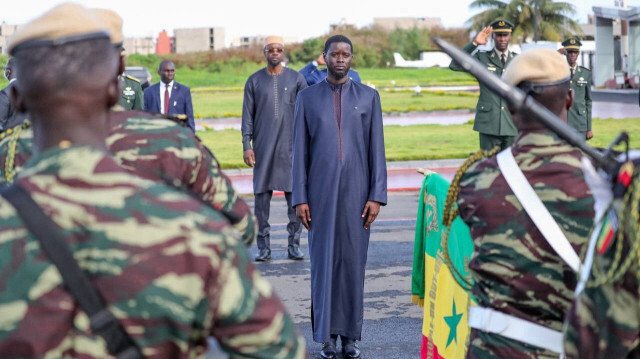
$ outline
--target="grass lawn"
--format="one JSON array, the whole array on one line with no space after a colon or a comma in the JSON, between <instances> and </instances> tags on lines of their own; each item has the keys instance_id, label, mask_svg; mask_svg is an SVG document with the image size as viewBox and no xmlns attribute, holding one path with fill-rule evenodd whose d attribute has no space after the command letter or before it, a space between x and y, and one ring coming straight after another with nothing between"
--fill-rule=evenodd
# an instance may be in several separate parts
<instances>
[{"instance_id":1,"label":"grass lawn","mask_svg":"<svg viewBox=\"0 0 640 359\"><path fill-rule=\"evenodd\" d=\"M456 72L452 71L447 68L432 67L423 69L393 68L368 68L356 69L364 83L370 82L378 87L394 86L393 81L395 81L395 86L441 86L475 85L478 83L473 76L463 72Z\"/></svg>"},{"instance_id":2,"label":"grass lawn","mask_svg":"<svg viewBox=\"0 0 640 359\"><path fill-rule=\"evenodd\" d=\"M359 74L363 82L373 84L378 87L401 86L441 86L474 85L478 82L469 74L462 72L455 72L445 68L434 67L423 69L391 68L354 68ZM206 69L190 69L185 67L176 69L176 80L194 89L200 87L223 87L242 88L249 76L265 66L264 64L245 63L236 67L231 68L227 67L219 72L212 72ZM149 69L153 77L153 83L160 81L156 69ZM291 64L291 68L298 71L307 64ZM395 85L391 82L395 80Z\"/></svg>"},{"instance_id":3,"label":"grass lawn","mask_svg":"<svg viewBox=\"0 0 640 359\"><path fill-rule=\"evenodd\" d=\"M385 126L385 136L386 157L388 161L423 160L434 159L463 158L478 150L478 134L472 130L472 124L442 126L441 125ZM223 168L247 168L242 161L242 148L240 131L233 130L215 131L211 130L198 132L198 136L212 149L221 163ZM591 146L606 147L620 131L625 130L632 136L631 148L640 148L640 118L620 120L608 120L594 119L593 123L594 139L590 141Z\"/></svg>"},{"instance_id":4,"label":"grass lawn","mask_svg":"<svg viewBox=\"0 0 640 359\"><path fill-rule=\"evenodd\" d=\"M464 93L444 94L446 93L433 93L425 92L420 96L416 96L410 91L394 92L380 91L383 112L431 111L436 110L463 109L471 109L475 108L477 101L477 95ZM241 117L242 111L243 92L239 90L226 91L220 89L216 90L210 89L195 89L192 94L194 109L196 117L205 118Z\"/></svg>"},{"instance_id":5,"label":"grass lawn","mask_svg":"<svg viewBox=\"0 0 640 359\"><path fill-rule=\"evenodd\" d=\"M443 68L412 69L396 68L354 68L359 74L363 82L369 82L379 87L393 86L392 81L395 81L395 86L406 86L413 87L417 85L424 86L440 86L473 85L477 84L476 80L466 73L453 71ZM243 63L236 66L225 66L221 69L191 69L187 67L180 67L176 69L176 81L188 86L193 90L200 88L229 89L242 89L248 77L252 74L265 66L265 64ZM157 68L149 68L154 84L160 80L157 72ZM307 64L290 64L291 68L298 71ZM8 82L0 75L0 88L4 88ZM0 61L3 66L5 61Z\"/></svg>"}]
</instances>

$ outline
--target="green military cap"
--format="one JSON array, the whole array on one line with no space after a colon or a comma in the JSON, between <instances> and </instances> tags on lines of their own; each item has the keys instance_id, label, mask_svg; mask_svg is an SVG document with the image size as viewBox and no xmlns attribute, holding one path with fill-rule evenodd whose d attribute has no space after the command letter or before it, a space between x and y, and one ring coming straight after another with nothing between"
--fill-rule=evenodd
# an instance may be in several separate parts
<instances>
[{"instance_id":1,"label":"green military cap","mask_svg":"<svg viewBox=\"0 0 640 359\"><path fill-rule=\"evenodd\" d=\"M564 82L569 81L570 73L568 64L564 57L556 51L549 48L538 48L527 51L513 59L502 76L503 80L513 86L521 85L523 83L528 83L535 87L552 86Z\"/></svg>"},{"instance_id":2,"label":"green military cap","mask_svg":"<svg viewBox=\"0 0 640 359\"><path fill-rule=\"evenodd\" d=\"M9 40L8 52L13 55L21 49L33 47L52 46L58 46L73 42L101 38L109 39L109 34L104 24L90 11L86 8L80 5L71 3L64 3L53 8L42 15L26 24L18 29Z\"/></svg>"},{"instance_id":3,"label":"green military cap","mask_svg":"<svg viewBox=\"0 0 640 359\"><path fill-rule=\"evenodd\" d=\"M578 38L574 37L572 37L562 42L562 44L561 44L565 49L570 50L579 50L582 45L582 44Z\"/></svg>"},{"instance_id":4,"label":"green military cap","mask_svg":"<svg viewBox=\"0 0 640 359\"><path fill-rule=\"evenodd\" d=\"M493 32L496 33L511 33L513 29L514 25L510 22L507 20L503 19L499 19L495 21L489 25L493 28Z\"/></svg>"}]
</instances>

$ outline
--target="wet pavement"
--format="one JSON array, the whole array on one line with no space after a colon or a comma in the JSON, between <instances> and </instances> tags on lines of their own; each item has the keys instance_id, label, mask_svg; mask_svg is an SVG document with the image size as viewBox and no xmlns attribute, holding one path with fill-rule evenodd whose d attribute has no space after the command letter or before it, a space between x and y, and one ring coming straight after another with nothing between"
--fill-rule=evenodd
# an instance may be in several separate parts
<instances>
[{"instance_id":1,"label":"wet pavement","mask_svg":"<svg viewBox=\"0 0 640 359\"><path fill-rule=\"evenodd\" d=\"M385 126L395 125L404 126L429 124L453 125L466 123L474 119L474 112L470 110L453 110L449 111L442 111L424 112L383 114L383 122ZM611 118L616 119L635 118L640 117L640 109L636 98L634 102L629 103L613 102L593 102L592 115L595 118ZM216 130L231 129L240 130L241 126L241 119L237 118L226 118L222 119L196 119L196 130L212 129Z\"/></svg>"},{"instance_id":2,"label":"wet pavement","mask_svg":"<svg viewBox=\"0 0 640 359\"><path fill-rule=\"evenodd\" d=\"M422 309L411 303L411 278L415 221L418 202L418 191L390 193L388 206L382 208L378 219L372 227L368 256L365 284L365 303L362 339L360 346L365 359L394 359L419 358L423 313ZM272 261L264 263L257 263L257 268L273 285L299 330L306 338L309 351L309 358L318 358L321 345L312 341L312 332L310 320L310 265L306 230L302 231L301 248L307 257L302 261L292 261L287 259L286 202L283 197L275 197L272 202L271 213L272 232L271 237ZM212 351L210 358L227 358L216 351ZM254 244L249 253L254 256L257 251ZM252 198L247 196L246 201L253 207Z\"/></svg>"}]
</instances>

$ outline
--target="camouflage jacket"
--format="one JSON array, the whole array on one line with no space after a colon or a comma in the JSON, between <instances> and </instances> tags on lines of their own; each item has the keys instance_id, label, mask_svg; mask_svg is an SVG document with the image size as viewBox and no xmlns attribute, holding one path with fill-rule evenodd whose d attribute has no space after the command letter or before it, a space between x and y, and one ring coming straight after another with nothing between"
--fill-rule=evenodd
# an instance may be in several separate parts
<instances>
[{"instance_id":1,"label":"camouflage jacket","mask_svg":"<svg viewBox=\"0 0 640 359\"><path fill-rule=\"evenodd\" d=\"M99 291L110 309L148 358L203 358L206 353L206 338L212 334L234 358L304 358L305 340L296 334L293 323L269 284L252 265L235 231L220 213L171 187L140 178L125 171L111 157L97 149L85 146L72 146L65 149L57 147L46 150L31 159L16 179L59 227L79 264ZM39 243L27 230L11 205L0 198L0 323L0 358L108 358L104 341L90 332L87 317L64 287L59 273L42 252Z\"/></svg>"},{"instance_id":2,"label":"camouflage jacket","mask_svg":"<svg viewBox=\"0 0 640 359\"><path fill-rule=\"evenodd\" d=\"M229 179L222 172L216 158L197 138L189 129L171 120L153 117L146 113L134 111L113 111L110 115L110 133L106 143L116 160L126 169L143 178L170 183L188 191L223 213L242 236L242 240L247 246L251 244L257 231L254 217L245 201L240 198L233 188ZM27 122L21 125L0 133L0 184L12 182L15 175L32 155L33 134Z\"/></svg>"},{"instance_id":3,"label":"camouflage jacket","mask_svg":"<svg viewBox=\"0 0 640 359\"><path fill-rule=\"evenodd\" d=\"M632 261L619 279L613 280L609 277L608 283L595 286L587 285L574 301L572 308L568 314L565 329L564 345L566 357L572 359L640 358L640 267L636 257L630 256ZM605 250L596 252L590 275L590 282L595 280L594 272L598 272L602 275L608 275L616 256L619 263L625 261L632 247L629 237L625 236L621 242L618 237L614 235L612 243L602 248L598 242L598 247Z\"/></svg>"},{"instance_id":4,"label":"camouflage jacket","mask_svg":"<svg viewBox=\"0 0 640 359\"><path fill-rule=\"evenodd\" d=\"M494 309L560 331L565 314L569 308L577 280L576 275L554 251L537 229L513 193L500 172L495 156L475 163L461 177L458 202L460 216L469 226L474 243L474 253L469 265L474 280L473 293L480 306ZM593 199L583 177L580 163L581 153L547 131L528 131L520 133L512 147L512 153L527 179L575 249L578 254L588 240L593 222ZM467 358L558 358L553 352L485 332L473 329Z\"/></svg>"}]
</instances>

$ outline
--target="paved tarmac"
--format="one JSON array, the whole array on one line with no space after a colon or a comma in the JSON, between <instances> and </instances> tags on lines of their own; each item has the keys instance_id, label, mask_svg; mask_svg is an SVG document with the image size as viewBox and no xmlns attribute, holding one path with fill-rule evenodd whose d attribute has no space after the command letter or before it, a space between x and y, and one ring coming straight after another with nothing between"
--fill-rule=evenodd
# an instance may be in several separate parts
<instances>
[{"instance_id":1,"label":"paved tarmac","mask_svg":"<svg viewBox=\"0 0 640 359\"><path fill-rule=\"evenodd\" d=\"M365 359L401 359L418 358L420 353L421 333L423 314L422 309L411 303L410 293L415 219L418 202L418 191L389 193L389 204L382 208L378 219L372 227L365 281L365 303L362 339L360 346ZM302 261L291 261L286 258L287 241L286 222L286 200L282 196L273 198L271 213L272 233L271 237L272 261L265 263L257 263L257 267L261 272L273 285L299 330L306 338L310 358L319 358L321 344L313 343L310 319L310 265L306 230L302 230L301 249L308 256ZM210 358L218 359L227 357L216 350L212 350ZM249 251L253 257L257 250L254 245ZM247 201L253 207L252 198L248 196Z\"/></svg>"}]
</instances>

